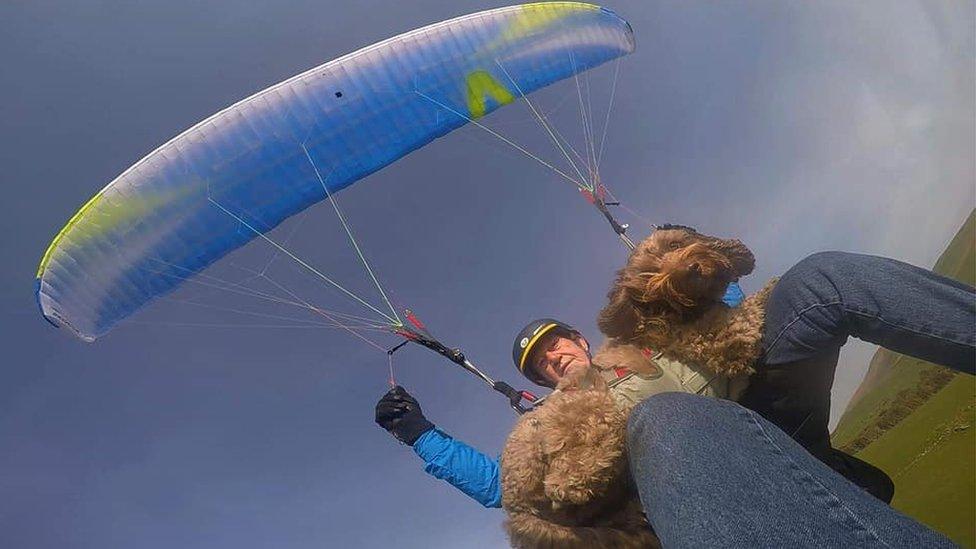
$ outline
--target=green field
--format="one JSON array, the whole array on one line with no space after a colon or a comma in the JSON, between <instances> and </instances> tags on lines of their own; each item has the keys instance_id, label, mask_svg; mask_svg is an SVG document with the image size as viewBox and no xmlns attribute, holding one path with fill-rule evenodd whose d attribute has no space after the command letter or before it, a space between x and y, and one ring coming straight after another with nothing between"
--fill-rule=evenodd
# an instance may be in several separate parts
<instances>
[{"instance_id":1,"label":"green field","mask_svg":"<svg viewBox=\"0 0 976 549\"><path fill-rule=\"evenodd\" d=\"M832 436L835 446L852 450L860 457L884 469L895 480L896 492L892 506L944 533L964 547L976 547L976 380L973 376L954 374L938 366L882 349L873 357L868 373L844 414ZM976 282L976 211L973 211L934 267L935 271L972 285Z\"/></svg>"}]
</instances>

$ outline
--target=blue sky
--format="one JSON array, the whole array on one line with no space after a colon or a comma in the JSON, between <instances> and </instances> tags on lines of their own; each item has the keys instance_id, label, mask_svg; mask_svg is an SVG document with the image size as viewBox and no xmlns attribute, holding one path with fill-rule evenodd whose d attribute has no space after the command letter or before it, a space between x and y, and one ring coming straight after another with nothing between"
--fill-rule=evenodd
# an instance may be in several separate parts
<instances>
[{"instance_id":1,"label":"blue sky","mask_svg":"<svg viewBox=\"0 0 976 549\"><path fill-rule=\"evenodd\" d=\"M179 295L225 309L203 309L170 301L146 311L91 346L43 322L32 299L32 277L43 249L71 214L110 179L161 143L210 113L293 74L379 40L433 22L500 5L466 0L356 3L150 2L35 3L16 0L0 6L0 46L5 64L0 95L0 179L5 195L0 204L0 341L5 349L0 391L0 545L7 547L438 547L502 546L501 511L484 509L421 471L419 459L373 424L373 404L386 389L387 355L335 330L258 327L226 308L261 310L248 301L196 288ZM608 4L633 25L638 51L622 61L601 174L609 186L640 218L620 212L639 238L647 222L676 222L745 241L758 256L757 271L742 282L748 293L813 251L836 249L879 254L930 267L974 205L974 16L972 3L914 2L722 3L633 1ZM399 303L412 307L446 343L459 345L493 376L514 381L510 341L525 319L546 315L566 319L598 340L594 317L626 252L590 207L566 184L474 127L449 135L343 192L339 199L370 259ZM426 350L409 347L395 356L396 378L419 398L429 417L445 430L491 454L499 452L514 416L496 395ZM329 209L320 205L276 232L295 251L366 295L369 290ZM487 122L550 160L559 160L524 105L512 105ZM845 349L835 388L835 410L841 410L862 376L873 347L853 342ZM539 103L566 133L579 132L574 85L566 82L540 95ZM317 301L356 313L336 296L277 257L272 273ZM216 267L221 276L231 279L269 262L273 252L255 243ZM606 108L613 71L604 67L590 76L596 113Z\"/></svg>"}]
</instances>

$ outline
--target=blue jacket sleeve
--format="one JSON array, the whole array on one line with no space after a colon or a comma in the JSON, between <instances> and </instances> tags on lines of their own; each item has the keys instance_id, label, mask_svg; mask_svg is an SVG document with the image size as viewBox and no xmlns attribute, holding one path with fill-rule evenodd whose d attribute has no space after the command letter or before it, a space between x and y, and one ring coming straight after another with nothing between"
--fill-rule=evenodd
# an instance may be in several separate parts
<instances>
[{"instance_id":1,"label":"blue jacket sleeve","mask_svg":"<svg viewBox=\"0 0 976 549\"><path fill-rule=\"evenodd\" d=\"M737 307L743 301L745 297L744 293L739 286L737 282L730 283L722 300L724 303L730 307Z\"/></svg>"},{"instance_id":2,"label":"blue jacket sleeve","mask_svg":"<svg viewBox=\"0 0 976 549\"><path fill-rule=\"evenodd\" d=\"M501 507L501 494L498 461L463 443L452 438L438 429L431 429L416 440L413 446L414 451L425 463L425 471L435 477L446 481L486 507L493 508Z\"/></svg>"}]
</instances>

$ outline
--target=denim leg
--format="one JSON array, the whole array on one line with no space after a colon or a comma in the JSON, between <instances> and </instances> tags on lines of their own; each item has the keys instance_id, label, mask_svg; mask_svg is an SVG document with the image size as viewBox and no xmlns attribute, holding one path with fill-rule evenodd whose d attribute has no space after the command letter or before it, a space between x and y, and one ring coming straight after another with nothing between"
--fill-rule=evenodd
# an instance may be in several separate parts
<instances>
[{"instance_id":1,"label":"denim leg","mask_svg":"<svg viewBox=\"0 0 976 549\"><path fill-rule=\"evenodd\" d=\"M840 347L833 347L810 357L785 364L761 365L750 379L749 385L738 401L743 406L759 413L804 446L807 450L820 457L831 448L828 427L830 412L831 391L839 355Z\"/></svg>"},{"instance_id":2,"label":"denim leg","mask_svg":"<svg viewBox=\"0 0 976 549\"><path fill-rule=\"evenodd\" d=\"M876 500L804 451L794 440L757 414L731 402L682 393L664 393L647 398L633 410L627 427L630 465L646 515L665 548L805 547L832 548L869 547L954 547L948 539Z\"/></svg>"},{"instance_id":3,"label":"denim leg","mask_svg":"<svg viewBox=\"0 0 976 549\"><path fill-rule=\"evenodd\" d=\"M791 363L761 367L751 378L748 388L738 401L740 405L758 413L787 434L814 456L885 503L890 502L894 494L894 485L891 479L881 470L832 448L828 426L830 415L831 392L840 348L835 347L817 355Z\"/></svg>"},{"instance_id":4,"label":"denim leg","mask_svg":"<svg viewBox=\"0 0 976 549\"><path fill-rule=\"evenodd\" d=\"M822 252L808 257L797 264L780 279L769 298L763 340L763 363L770 365L789 363L809 358L841 345L851 335L898 352L940 364L972 375L976 367L976 292L972 287L921 268L887 258L840 252Z\"/></svg>"}]
</instances>

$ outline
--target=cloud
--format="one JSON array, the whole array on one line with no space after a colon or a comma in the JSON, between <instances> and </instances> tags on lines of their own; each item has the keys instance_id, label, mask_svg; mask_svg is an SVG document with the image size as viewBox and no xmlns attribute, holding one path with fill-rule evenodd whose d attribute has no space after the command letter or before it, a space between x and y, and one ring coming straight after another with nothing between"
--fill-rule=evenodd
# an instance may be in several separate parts
<instances>
[{"instance_id":1,"label":"cloud","mask_svg":"<svg viewBox=\"0 0 976 549\"><path fill-rule=\"evenodd\" d=\"M823 18L808 13L793 31L805 54L769 78L762 85L764 127L782 130L777 152L793 155L779 172L772 163L764 166L770 179L783 182L771 191L771 200L754 246L782 259L780 267L814 249L841 249L889 256L930 268L976 203L974 152L973 44L971 6L948 4L886 4L882 7L870 3L827 7L831 29L825 29ZM845 348L835 388L835 411L841 411L864 373L874 346L858 343Z\"/></svg>"}]
</instances>

